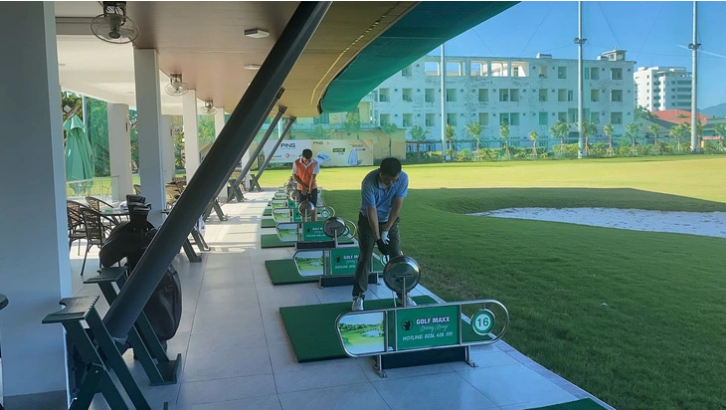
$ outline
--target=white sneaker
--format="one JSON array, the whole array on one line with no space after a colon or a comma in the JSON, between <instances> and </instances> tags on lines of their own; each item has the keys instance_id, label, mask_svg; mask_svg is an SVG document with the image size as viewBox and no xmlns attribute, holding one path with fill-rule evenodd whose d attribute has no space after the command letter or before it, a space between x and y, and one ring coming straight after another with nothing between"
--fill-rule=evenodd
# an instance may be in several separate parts
<instances>
[{"instance_id":1,"label":"white sneaker","mask_svg":"<svg viewBox=\"0 0 726 410\"><path fill-rule=\"evenodd\" d=\"M362 297L358 296L353 298L352 307L351 306L352 311L362 311L364 310L363 303L364 299Z\"/></svg>"}]
</instances>

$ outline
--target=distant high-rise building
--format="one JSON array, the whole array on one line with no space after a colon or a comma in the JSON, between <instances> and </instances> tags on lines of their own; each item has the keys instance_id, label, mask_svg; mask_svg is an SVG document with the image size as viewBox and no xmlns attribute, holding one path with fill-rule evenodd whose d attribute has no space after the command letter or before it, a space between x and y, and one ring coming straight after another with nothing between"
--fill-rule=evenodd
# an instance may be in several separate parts
<instances>
[{"instance_id":1,"label":"distant high-rise building","mask_svg":"<svg viewBox=\"0 0 726 410\"><path fill-rule=\"evenodd\" d=\"M637 106L643 107L650 111L661 111L679 109L691 110L692 89L691 73L687 71L685 67L640 67L633 75L636 87Z\"/></svg>"}]
</instances>

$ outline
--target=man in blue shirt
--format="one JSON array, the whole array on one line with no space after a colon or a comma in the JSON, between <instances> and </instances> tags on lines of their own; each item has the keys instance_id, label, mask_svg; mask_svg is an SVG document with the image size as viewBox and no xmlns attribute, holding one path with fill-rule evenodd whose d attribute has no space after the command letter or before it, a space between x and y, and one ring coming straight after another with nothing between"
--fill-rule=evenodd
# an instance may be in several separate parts
<instances>
[{"instance_id":1,"label":"man in blue shirt","mask_svg":"<svg viewBox=\"0 0 726 410\"><path fill-rule=\"evenodd\" d=\"M358 230L360 253L356 269L352 295L353 299L352 310L356 311L363 310L363 303L368 284L368 275L371 270L371 259L374 245L377 245L381 253L390 257L402 255L400 248L399 223L399 214L402 208L403 200L407 195L408 183L408 175L401 170L401 162L395 158L385 158L382 162L379 169L372 171L366 175L361 184L361 194L362 198L358 222ZM408 296L408 305L416 305Z\"/></svg>"}]
</instances>

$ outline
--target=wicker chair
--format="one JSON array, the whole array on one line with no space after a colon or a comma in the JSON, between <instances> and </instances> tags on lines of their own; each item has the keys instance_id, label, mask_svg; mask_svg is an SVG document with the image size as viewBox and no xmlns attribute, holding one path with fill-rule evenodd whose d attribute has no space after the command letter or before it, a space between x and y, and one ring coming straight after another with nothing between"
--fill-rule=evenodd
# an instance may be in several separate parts
<instances>
[{"instance_id":1,"label":"wicker chair","mask_svg":"<svg viewBox=\"0 0 726 410\"><path fill-rule=\"evenodd\" d=\"M134 190L136 195L142 195L141 190L141 186L138 184L134 184L133 187Z\"/></svg>"},{"instance_id":2,"label":"wicker chair","mask_svg":"<svg viewBox=\"0 0 726 410\"><path fill-rule=\"evenodd\" d=\"M107 225L104 220L111 221L111 219L92 209L87 207L80 210L84 221L87 244L81 272L81 277L83 274L88 252L93 246L97 246L100 248L104 243L106 239Z\"/></svg>"},{"instance_id":3,"label":"wicker chair","mask_svg":"<svg viewBox=\"0 0 726 410\"><path fill-rule=\"evenodd\" d=\"M85 228L83 226L83 218L81 214L73 208L67 207L68 230L69 246L69 251L72 247L72 243L75 241L79 241L79 248L78 253L80 256L80 240L86 238Z\"/></svg>"},{"instance_id":4,"label":"wicker chair","mask_svg":"<svg viewBox=\"0 0 726 410\"><path fill-rule=\"evenodd\" d=\"M98 198L90 196L86 196L85 198L90 207L91 208L99 212L102 212L102 209L106 209L109 208L113 209L112 205ZM113 216L109 216L111 220L113 220L115 225L121 222L118 217Z\"/></svg>"}]
</instances>

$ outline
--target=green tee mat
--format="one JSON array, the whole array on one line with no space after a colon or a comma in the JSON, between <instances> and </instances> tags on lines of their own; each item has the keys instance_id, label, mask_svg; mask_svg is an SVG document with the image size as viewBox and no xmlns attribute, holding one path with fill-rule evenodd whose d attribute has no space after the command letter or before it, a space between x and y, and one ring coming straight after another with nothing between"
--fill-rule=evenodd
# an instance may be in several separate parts
<instances>
[{"instance_id":1,"label":"green tee mat","mask_svg":"<svg viewBox=\"0 0 726 410\"><path fill-rule=\"evenodd\" d=\"M340 314L351 310L351 302L324 304L288 307L281 307L279 311L298 362L304 362L343 358L348 357L342 349L335 326L335 321ZM377 300L365 300L364 305L366 310L389 308L394 307L392 299L379 299ZM435 300L428 296L418 296L413 298L417 305L436 304Z\"/></svg>"},{"instance_id":2,"label":"green tee mat","mask_svg":"<svg viewBox=\"0 0 726 410\"><path fill-rule=\"evenodd\" d=\"M528 410L601 410L604 408L598 404L594 401L590 399L583 399L581 400L543 407L533 408Z\"/></svg>"},{"instance_id":3,"label":"green tee mat","mask_svg":"<svg viewBox=\"0 0 726 410\"><path fill-rule=\"evenodd\" d=\"M274 219L267 218L263 218L261 221L261 228L275 228L277 224L274 220Z\"/></svg>"},{"instance_id":4,"label":"green tee mat","mask_svg":"<svg viewBox=\"0 0 726 410\"><path fill-rule=\"evenodd\" d=\"M262 234L261 237L261 248L274 248L291 247L295 247L296 242L284 242L280 240L277 234ZM350 244L354 243L352 238L347 238L343 239L339 239L339 244Z\"/></svg>"},{"instance_id":5,"label":"green tee mat","mask_svg":"<svg viewBox=\"0 0 726 410\"><path fill-rule=\"evenodd\" d=\"M266 208L263 213L263 216L272 216L272 209L270 208Z\"/></svg>"},{"instance_id":6,"label":"green tee mat","mask_svg":"<svg viewBox=\"0 0 726 410\"><path fill-rule=\"evenodd\" d=\"M271 281L273 285L279 285L318 282L320 277L321 276L304 276L300 275L293 259L283 259L281 260L275 260L265 261L265 266ZM379 260L373 257L373 271L378 272L383 272L383 266Z\"/></svg>"}]
</instances>

